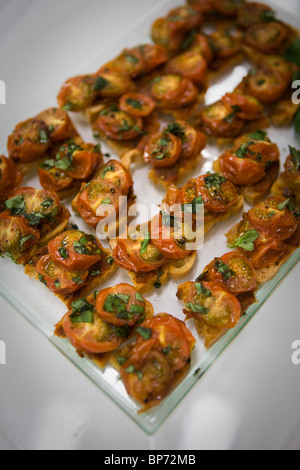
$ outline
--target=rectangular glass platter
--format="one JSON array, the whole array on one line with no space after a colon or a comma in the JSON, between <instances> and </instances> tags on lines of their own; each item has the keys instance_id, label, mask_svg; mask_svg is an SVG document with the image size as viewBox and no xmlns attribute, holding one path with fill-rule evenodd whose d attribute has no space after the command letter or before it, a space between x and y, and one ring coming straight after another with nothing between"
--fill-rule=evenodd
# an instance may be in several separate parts
<instances>
[{"instance_id":1,"label":"rectangular glass platter","mask_svg":"<svg viewBox=\"0 0 300 470\"><path fill-rule=\"evenodd\" d=\"M235 329L231 330L215 345L207 351L198 336L192 321L186 323L197 339L197 345L193 354L190 372L171 394L157 407L143 414L138 414L139 407L128 396L117 372L109 367L101 371L92 361L80 358L68 341L53 336L54 326L66 312L66 307L60 300L39 282L28 278L24 275L23 268L6 259L0 261L0 293L7 301L44 335L87 376L138 424L148 435L156 432L164 421L193 386L251 318L300 259L300 250L297 250L281 268L275 278L260 288L257 294L257 303L250 307ZM241 213L224 223L219 224L206 237L204 248L198 252L197 261L193 270L186 279L177 282L171 281L160 290L156 290L145 296L153 305L156 313L167 312L183 320L182 306L176 298L177 286L186 280L194 280L214 257L222 255L228 251L224 234L241 219ZM95 71L125 47L130 47L149 41L149 36L145 35L145 31L150 31L151 24L158 16L162 16L179 3L168 0L151 9L145 17L122 33L93 59L78 70L78 74ZM134 187L138 202L144 202L150 211L151 204L160 204L165 193L148 181L148 167L133 169ZM240 64L230 73L218 79L209 90L206 97L206 103L217 101L226 91L232 91L247 72L250 64ZM288 154L288 144L299 148L299 138L295 134L293 129L280 129L270 128L268 132L271 139L277 143L281 152L283 164ZM51 100L48 104L42 99L34 101L26 111L26 115L20 115L20 119L13 123L8 123L12 127L24 118L32 116L49 106L56 106L55 96L62 84L58 82L48 94ZM212 169L212 163L222 152L215 146L208 145L204 152L202 161L188 178L202 174ZM72 114L71 116L79 132L86 141L91 142L95 141L91 130L84 116ZM130 282L129 278L123 270L119 269L111 279L99 288L103 288L123 282ZM299 18L275 8L279 18L295 26L300 24ZM35 172L25 177L24 186L41 187ZM93 233L80 218L72 213L71 222L77 224L79 228ZM115 158L113 152L103 144L101 149L108 152ZM246 204L245 211L249 208Z\"/></svg>"}]
</instances>

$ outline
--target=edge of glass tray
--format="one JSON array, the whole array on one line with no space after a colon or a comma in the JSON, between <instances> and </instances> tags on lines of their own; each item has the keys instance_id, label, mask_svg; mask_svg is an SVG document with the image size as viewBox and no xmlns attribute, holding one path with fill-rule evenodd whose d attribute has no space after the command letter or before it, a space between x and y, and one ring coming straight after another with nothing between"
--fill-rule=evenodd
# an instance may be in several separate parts
<instances>
[{"instance_id":1,"label":"edge of glass tray","mask_svg":"<svg viewBox=\"0 0 300 470\"><path fill-rule=\"evenodd\" d=\"M36 328L58 349L105 393L109 397L135 422L149 435L154 434L191 389L205 373L213 363L233 340L270 296L275 289L298 262L300 259L300 249L297 249L280 269L275 277L260 288L257 292L257 298L258 302L250 307L235 328L231 330L211 348L204 355L198 362L192 364L191 368L188 374L169 396L157 407L143 414L137 414L138 408L134 402L128 402L123 399L116 390L109 385L102 376L101 370L90 360L79 357L75 350L68 341L53 336L53 329L38 315L33 311L0 279L0 293L7 302L11 305Z\"/></svg>"}]
</instances>

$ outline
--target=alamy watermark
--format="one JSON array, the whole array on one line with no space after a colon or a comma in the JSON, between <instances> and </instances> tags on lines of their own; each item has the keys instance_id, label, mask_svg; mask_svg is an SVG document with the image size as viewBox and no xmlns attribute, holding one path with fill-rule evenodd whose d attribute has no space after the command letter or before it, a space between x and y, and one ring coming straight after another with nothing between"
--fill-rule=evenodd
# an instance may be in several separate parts
<instances>
[{"instance_id":1,"label":"alamy watermark","mask_svg":"<svg viewBox=\"0 0 300 470\"><path fill-rule=\"evenodd\" d=\"M6 345L4 341L0 340L0 365L6 365Z\"/></svg>"},{"instance_id":2,"label":"alamy watermark","mask_svg":"<svg viewBox=\"0 0 300 470\"><path fill-rule=\"evenodd\" d=\"M4 81L0 80L0 104L5 105L6 103L6 85Z\"/></svg>"},{"instance_id":3,"label":"alamy watermark","mask_svg":"<svg viewBox=\"0 0 300 470\"><path fill-rule=\"evenodd\" d=\"M292 94L292 100L293 104L298 105L300 104L300 80L295 80L292 84L292 89L293 89L297 90Z\"/></svg>"},{"instance_id":4,"label":"alamy watermark","mask_svg":"<svg viewBox=\"0 0 300 470\"><path fill-rule=\"evenodd\" d=\"M300 365L300 340L295 340L292 344L292 349L295 350L292 355L292 361L293 365Z\"/></svg>"}]
</instances>

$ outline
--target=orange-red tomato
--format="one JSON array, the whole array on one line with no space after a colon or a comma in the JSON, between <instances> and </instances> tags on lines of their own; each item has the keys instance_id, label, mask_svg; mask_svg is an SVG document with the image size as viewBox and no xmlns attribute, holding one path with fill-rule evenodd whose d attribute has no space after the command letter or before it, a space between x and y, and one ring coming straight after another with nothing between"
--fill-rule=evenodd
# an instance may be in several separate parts
<instances>
[{"instance_id":1,"label":"orange-red tomato","mask_svg":"<svg viewBox=\"0 0 300 470\"><path fill-rule=\"evenodd\" d=\"M99 241L94 236L78 230L71 230L61 234L53 240L49 242L48 247L49 254L55 263L71 271L83 271L90 268L102 259L102 247Z\"/></svg>"},{"instance_id":2,"label":"orange-red tomato","mask_svg":"<svg viewBox=\"0 0 300 470\"><path fill-rule=\"evenodd\" d=\"M57 99L59 106L68 110L76 112L81 111L91 106L97 97L97 93L95 85L96 81L95 75L85 75L83 76L79 76L73 77L67 80L62 87L57 97Z\"/></svg>"},{"instance_id":3,"label":"orange-red tomato","mask_svg":"<svg viewBox=\"0 0 300 470\"><path fill-rule=\"evenodd\" d=\"M150 115L154 111L155 107L155 103L150 96L146 95L147 94L131 92L126 94L121 97L120 102L120 109L125 112L129 114L134 116L145 117Z\"/></svg>"},{"instance_id":4,"label":"orange-red tomato","mask_svg":"<svg viewBox=\"0 0 300 470\"><path fill-rule=\"evenodd\" d=\"M115 70L108 69L104 66L95 76L95 83L94 88L97 94L97 98L117 98L128 92L129 92L135 89L135 85L131 79L121 74Z\"/></svg>"},{"instance_id":5,"label":"orange-red tomato","mask_svg":"<svg viewBox=\"0 0 300 470\"><path fill-rule=\"evenodd\" d=\"M175 225L173 225L170 216L165 213L160 213L152 220L151 227L151 242L164 257L170 259L178 260L186 258L191 253L185 247L188 241L185 237L184 228L182 225L182 221L175 221ZM180 237L177 235L180 230Z\"/></svg>"},{"instance_id":6,"label":"orange-red tomato","mask_svg":"<svg viewBox=\"0 0 300 470\"><path fill-rule=\"evenodd\" d=\"M53 167L47 167L45 163L38 167L38 174L41 186L46 190L56 192L64 189L68 187L73 183L74 179L66 174L65 172L57 168Z\"/></svg>"},{"instance_id":7,"label":"orange-red tomato","mask_svg":"<svg viewBox=\"0 0 300 470\"><path fill-rule=\"evenodd\" d=\"M234 137L240 134L242 130L244 125L244 121L238 118L234 109L230 113L227 107L223 104L222 100L218 102L209 106L204 110L202 115L204 124L207 129L209 133L216 137Z\"/></svg>"},{"instance_id":8,"label":"orange-red tomato","mask_svg":"<svg viewBox=\"0 0 300 470\"><path fill-rule=\"evenodd\" d=\"M86 299L82 299L72 304L72 308L65 316L62 322L64 332L75 349L81 352L95 354L101 354L114 351L122 344L122 338L118 336L113 328L101 319L94 306L94 297L91 296Z\"/></svg>"},{"instance_id":9,"label":"orange-red tomato","mask_svg":"<svg viewBox=\"0 0 300 470\"><path fill-rule=\"evenodd\" d=\"M117 105L111 105L104 108L100 113L98 118L95 122L93 126L94 131L101 131L109 138L120 141L126 141L131 140L137 137L141 136L143 128L143 121L141 117L131 115L121 110Z\"/></svg>"},{"instance_id":10,"label":"orange-red tomato","mask_svg":"<svg viewBox=\"0 0 300 470\"><path fill-rule=\"evenodd\" d=\"M206 36L202 34L196 34L193 41L191 47L190 45L189 50L193 51L201 55L205 59L208 64L211 63L214 57L214 52L207 37L208 36Z\"/></svg>"},{"instance_id":11,"label":"orange-red tomato","mask_svg":"<svg viewBox=\"0 0 300 470\"><path fill-rule=\"evenodd\" d=\"M169 12L166 18L169 24L169 29L173 35L179 34L183 32L187 32L194 29L198 27L202 21L203 17L200 12L188 7L184 5L173 9Z\"/></svg>"},{"instance_id":12,"label":"orange-red tomato","mask_svg":"<svg viewBox=\"0 0 300 470\"><path fill-rule=\"evenodd\" d=\"M272 53L278 51L281 47L287 38L288 30L283 24L275 22L270 22L268 23L252 25L247 31L246 34L246 40L247 44L259 51L265 53Z\"/></svg>"},{"instance_id":13,"label":"orange-red tomato","mask_svg":"<svg viewBox=\"0 0 300 470\"><path fill-rule=\"evenodd\" d=\"M266 176L265 164L254 160L249 158L240 158L235 154L230 151L226 151L220 158L220 166L222 174L230 181L237 185L244 185L255 184L262 180Z\"/></svg>"},{"instance_id":14,"label":"orange-red tomato","mask_svg":"<svg viewBox=\"0 0 300 470\"><path fill-rule=\"evenodd\" d=\"M163 168L172 166L176 164L180 157L182 149L181 140L180 138L168 132L160 132L160 131L151 135L146 145L144 152L144 158L145 162L156 168Z\"/></svg>"},{"instance_id":15,"label":"orange-red tomato","mask_svg":"<svg viewBox=\"0 0 300 470\"><path fill-rule=\"evenodd\" d=\"M189 363L191 355L196 343L195 339L183 322L172 316L167 314L161 314L145 321L140 327L151 331L151 339L156 339L156 343L153 347L164 353L174 372L181 370ZM140 338L138 344L142 342L142 338Z\"/></svg>"},{"instance_id":16,"label":"orange-red tomato","mask_svg":"<svg viewBox=\"0 0 300 470\"><path fill-rule=\"evenodd\" d=\"M196 179L196 186L197 196L201 196L205 207L209 211L215 213L223 213L229 210L237 203L238 197L237 189L235 187L232 183L219 174L208 174L200 177Z\"/></svg>"},{"instance_id":17,"label":"orange-red tomato","mask_svg":"<svg viewBox=\"0 0 300 470\"><path fill-rule=\"evenodd\" d=\"M60 265L56 264L52 259L50 255L46 255L40 258L36 266L36 270L39 275L39 278L52 292L61 294L62 295L68 295L73 293L77 291L83 287L87 282L89 272L88 270L80 271L70 271Z\"/></svg>"},{"instance_id":18,"label":"orange-red tomato","mask_svg":"<svg viewBox=\"0 0 300 470\"><path fill-rule=\"evenodd\" d=\"M252 73L250 73L249 80L249 92L256 98L263 103L269 104L274 102L281 98L283 94L287 91L289 85L289 81L285 78L278 72L274 69L263 67L259 68L261 69L256 70Z\"/></svg>"},{"instance_id":19,"label":"orange-red tomato","mask_svg":"<svg viewBox=\"0 0 300 470\"><path fill-rule=\"evenodd\" d=\"M275 162L280 159L280 153L277 145L273 143L267 138L267 134L263 131L258 130L254 133L245 135L235 140L234 147L234 152L239 155L243 158L248 158L262 163Z\"/></svg>"},{"instance_id":20,"label":"orange-red tomato","mask_svg":"<svg viewBox=\"0 0 300 470\"><path fill-rule=\"evenodd\" d=\"M261 103L257 99L252 96L248 95L244 95L236 93L226 93L222 99L223 102L229 111L230 112L236 109L236 116L241 119L248 120L252 120L257 119L261 115L263 111L263 107Z\"/></svg>"},{"instance_id":21,"label":"orange-red tomato","mask_svg":"<svg viewBox=\"0 0 300 470\"><path fill-rule=\"evenodd\" d=\"M130 173L121 163L116 160L109 160L96 174L94 179L101 179L111 183L117 187L121 191L122 195L127 196L130 192L132 188L133 184L132 177Z\"/></svg>"},{"instance_id":22,"label":"orange-red tomato","mask_svg":"<svg viewBox=\"0 0 300 470\"><path fill-rule=\"evenodd\" d=\"M40 236L39 231L29 226L28 222L23 217L15 216L10 216L5 212L0 215L0 253L9 254L15 258L17 262L20 255L24 254L39 240Z\"/></svg>"},{"instance_id":23,"label":"orange-red tomato","mask_svg":"<svg viewBox=\"0 0 300 470\"><path fill-rule=\"evenodd\" d=\"M254 2L245 2L239 7L238 14L238 23L241 27L246 28L256 24L263 23L267 23L270 19L274 18L274 13L269 6L260 3Z\"/></svg>"},{"instance_id":24,"label":"orange-red tomato","mask_svg":"<svg viewBox=\"0 0 300 470\"><path fill-rule=\"evenodd\" d=\"M235 327L239 321L241 316L241 306L237 298L223 285L217 282L203 282L195 283L189 282L189 292L185 301L185 305L190 315L203 322L211 326L221 329L230 329Z\"/></svg>"},{"instance_id":25,"label":"orange-red tomato","mask_svg":"<svg viewBox=\"0 0 300 470\"><path fill-rule=\"evenodd\" d=\"M290 154L287 159L284 165L285 170L284 174L284 178L290 188L294 191L299 191L300 183L300 165L299 161L298 154L300 155L300 151L291 148L293 154Z\"/></svg>"},{"instance_id":26,"label":"orange-red tomato","mask_svg":"<svg viewBox=\"0 0 300 470\"><path fill-rule=\"evenodd\" d=\"M10 157L23 163L29 163L45 156L51 145L48 135L46 126L43 121L36 119L28 119L28 120L17 125L12 134L8 138L7 146Z\"/></svg>"},{"instance_id":27,"label":"orange-red tomato","mask_svg":"<svg viewBox=\"0 0 300 470\"><path fill-rule=\"evenodd\" d=\"M213 0L213 5L217 12L227 17L233 17L238 15L239 9L245 2L245 0Z\"/></svg>"},{"instance_id":28,"label":"orange-red tomato","mask_svg":"<svg viewBox=\"0 0 300 470\"><path fill-rule=\"evenodd\" d=\"M278 73L283 77L284 81L290 82L292 81L293 71L293 65L282 57L277 55L271 55L264 57L264 66Z\"/></svg>"},{"instance_id":29,"label":"orange-red tomato","mask_svg":"<svg viewBox=\"0 0 300 470\"><path fill-rule=\"evenodd\" d=\"M170 61L168 65L167 69L170 74L179 75L185 78L189 79L195 84L199 86L203 85L205 83L207 76L207 63L200 53L193 51L189 51L177 56Z\"/></svg>"},{"instance_id":30,"label":"orange-red tomato","mask_svg":"<svg viewBox=\"0 0 300 470\"><path fill-rule=\"evenodd\" d=\"M8 198L12 194L21 186L23 179L23 175L21 171L19 171L17 167L11 159L7 158L3 155L0 155L0 200L4 200Z\"/></svg>"},{"instance_id":31,"label":"orange-red tomato","mask_svg":"<svg viewBox=\"0 0 300 470\"><path fill-rule=\"evenodd\" d=\"M47 128L47 132L51 141L54 142L58 142L69 138L76 133L75 129L67 113L61 108L50 108L37 115L36 119L43 122Z\"/></svg>"},{"instance_id":32,"label":"orange-red tomato","mask_svg":"<svg viewBox=\"0 0 300 470\"><path fill-rule=\"evenodd\" d=\"M207 271L207 276L209 281L218 282L224 284L230 291L236 295L248 292L255 290L257 286L255 270L250 261L244 256L236 252L230 252L219 258L217 258L203 271Z\"/></svg>"},{"instance_id":33,"label":"orange-red tomato","mask_svg":"<svg viewBox=\"0 0 300 470\"><path fill-rule=\"evenodd\" d=\"M290 239L294 234L299 226L299 222L288 208L288 200L281 196L273 196L257 205L248 212L248 218L251 225L253 227L265 236L268 237L284 241Z\"/></svg>"},{"instance_id":34,"label":"orange-red tomato","mask_svg":"<svg viewBox=\"0 0 300 470\"><path fill-rule=\"evenodd\" d=\"M175 125L181 136L181 143L182 147L181 154L181 158L186 160L196 158L200 153L206 146L207 141L206 137L203 133L198 131L187 122L185 121L176 121Z\"/></svg>"},{"instance_id":35,"label":"orange-red tomato","mask_svg":"<svg viewBox=\"0 0 300 470\"><path fill-rule=\"evenodd\" d=\"M99 71L100 75L103 72L113 72L125 77L134 78L138 77L144 69L144 61L143 56L139 48L135 48L133 49L125 49L119 56L102 67Z\"/></svg>"},{"instance_id":36,"label":"orange-red tomato","mask_svg":"<svg viewBox=\"0 0 300 470\"><path fill-rule=\"evenodd\" d=\"M162 65L168 61L168 54L167 50L163 45L159 44L144 44L137 47L137 48L142 56L143 57L144 65L143 73L147 74L156 68Z\"/></svg>"},{"instance_id":37,"label":"orange-red tomato","mask_svg":"<svg viewBox=\"0 0 300 470\"><path fill-rule=\"evenodd\" d=\"M96 179L98 180L93 180L82 188L79 194L76 205L78 211L86 223L93 228L95 228L99 222L105 218L105 216L97 215L97 210L100 206L104 206L105 210L107 210L107 217L118 214L120 207L120 198L122 195L121 189L116 186L112 183L103 179Z\"/></svg>"},{"instance_id":38,"label":"orange-red tomato","mask_svg":"<svg viewBox=\"0 0 300 470\"><path fill-rule=\"evenodd\" d=\"M63 169L66 175L76 179L84 181L90 178L98 166L103 163L103 156L101 152L94 144L84 143L80 143L80 145L76 145L72 140L60 147L56 155L56 160L54 163L54 168Z\"/></svg>"},{"instance_id":39,"label":"orange-red tomato","mask_svg":"<svg viewBox=\"0 0 300 470\"><path fill-rule=\"evenodd\" d=\"M99 292L96 299L96 309L99 316L108 324L123 327L127 325L132 326L142 319L145 314L145 306L146 308L145 300L141 294L133 287L127 284L119 284L117 286L105 289Z\"/></svg>"},{"instance_id":40,"label":"orange-red tomato","mask_svg":"<svg viewBox=\"0 0 300 470\"><path fill-rule=\"evenodd\" d=\"M287 244L277 239L272 238L267 240L260 237L256 243L255 241L255 248L253 252L246 253L246 255L249 259L253 265L255 269L259 269L275 265L287 256L290 252L292 248Z\"/></svg>"},{"instance_id":41,"label":"orange-red tomato","mask_svg":"<svg viewBox=\"0 0 300 470\"><path fill-rule=\"evenodd\" d=\"M126 239L119 239L113 253L114 258L117 263L124 268L138 273L141 272L151 272L157 270L165 264L166 260L153 244L151 241L150 232L148 232L147 238L143 240L131 238L133 237L130 233Z\"/></svg>"},{"instance_id":42,"label":"orange-red tomato","mask_svg":"<svg viewBox=\"0 0 300 470\"><path fill-rule=\"evenodd\" d=\"M198 95L198 91L191 81L178 75L168 74L170 75L159 76L153 79L151 85L151 89L150 91L153 97L157 102L157 106L161 108L174 109L184 107L189 105L196 101Z\"/></svg>"},{"instance_id":43,"label":"orange-red tomato","mask_svg":"<svg viewBox=\"0 0 300 470\"><path fill-rule=\"evenodd\" d=\"M211 42L215 51L216 55L222 58L228 58L238 54L241 50L241 38L239 34L231 34L230 32L226 31L219 30L212 33L210 35Z\"/></svg>"},{"instance_id":44,"label":"orange-red tomato","mask_svg":"<svg viewBox=\"0 0 300 470\"><path fill-rule=\"evenodd\" d=\"M214 7L213 1L211 0L187 0L187 3L189 7L193 8L193 9L202 13L210 13L213 11Z\"/></svg>"}]
</instances>

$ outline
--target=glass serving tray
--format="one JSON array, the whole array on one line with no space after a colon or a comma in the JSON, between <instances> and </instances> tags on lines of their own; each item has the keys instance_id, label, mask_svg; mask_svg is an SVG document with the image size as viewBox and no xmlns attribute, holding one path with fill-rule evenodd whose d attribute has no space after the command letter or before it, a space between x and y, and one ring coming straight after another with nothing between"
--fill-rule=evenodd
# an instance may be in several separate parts
<instances>
[{"instance_id":1,"label":"glass serving tray","mask_svg":"<svg viewBox=\"0 0 300 470\"><path fill-rule=\"evenodd\" d=\"M0 259L0 294L21 314L44 335L87 376L140 426L148 435L156 432L167 417L204 373L247 323L300 259L300 250L297 250L281 268L274 279L264 285L257 293L257 303L250 307L235 329L231 330L216 344L208 351L199 338L192 320L186 322L197 340L197 345L193 354L190 372L171 394L157 407L143 414L138 414L139 406L128 396L117 371L108 366L105 370L100 370L92 361L80 358L68 341L53 336L54 326L66 312L66 306L40 282L30 279L24 273L22 267L14 265L9 259ZM145 296L153 305L156 313L167 312L183 320L182 305L176 298L177 286L187 280L194 280L214 257L220 256L229 251L224 234L241 219L241 213L224 223L219 224L206 237L204 248L199 252L194 268L187 278L178 282L171 281L160 290L155 290ZM172 0L162 1L137 23L118 37L85 66L78 69L78 74L96 70L125 47L131 47L149 40L149 36L145 35L145 31L150 31L151 24L157 17L162 16L179 3ZM151 204L160 204L165 193L148 181L148 167L133 169L134 187L138 202L144 201L150 211ZM209 90L206 97L207 104L220 98L225 92L233 90L247 72L250 64L240 64L232 71L216 81ZM288 144L299 147L299 139L293 129L283 129L279 131L271 127L268 132L271 139L277 143L281 151L283 164L288 154ZM188 179L212 170L212 162L219 156L220 151L217 147L209 145L203 152L203 159ZM71 116L79 132L86 141L91 142L95 141L91 129L83 115L72 114ZM120 268L111 279L100 287L100 289L123 282L130 283L129 276ZM25 117L32 116L46 108L42 99L32 103ZM281 19L295 25L300 23L296 17L274 7ZM41 187L35 171L25 177L24 186ZM77 224L80 229L93 233L80 218L71 212L71 222ZM56 104L55 97L61 85L59 82L49 94L53 99L49 106ZM102 150L111 154L115 158L113 152L103 144ZM12 128L25 116L20 116L20 120L12 123ZM6 153L6 149L2 148L1 152ZM250 208L245 204L245 211Z\"/></svg>"}]
</instances>

